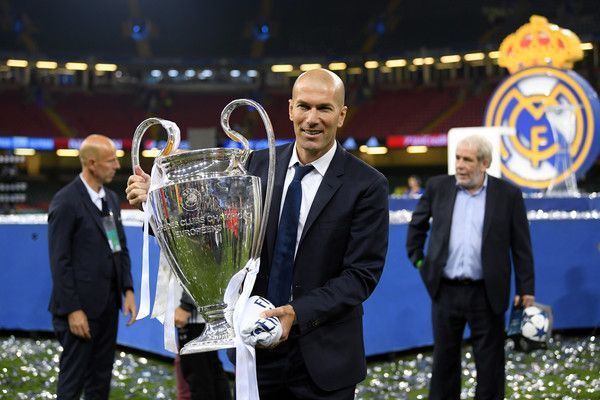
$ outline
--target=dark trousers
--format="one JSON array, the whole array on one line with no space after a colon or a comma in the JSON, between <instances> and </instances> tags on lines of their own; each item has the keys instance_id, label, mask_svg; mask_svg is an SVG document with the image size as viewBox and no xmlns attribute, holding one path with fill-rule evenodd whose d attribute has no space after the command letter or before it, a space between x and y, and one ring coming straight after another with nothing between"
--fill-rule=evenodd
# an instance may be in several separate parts
<instances>
[{"instance_id":1,"label":"dark trousers","mask_svg":"<svg viewBox=\"0 0 600 400\"><path fill-rule=\"evenodd\" d=\"M189 386L190 392L190 396L192 400L231 400L231 393L227 376L223 369L221 362L216 351L182 355L180 357L180 363L183 376ZM180 346L182 347L191 340L199 336L204 331L204 324L196 324L192 323L178 329L179 341Z\"/></svg>"},{"instance_id":2,"label":"dark trousers","mask_svg":"<svg viewBox=\"0 0 600 400\"><path fill-rule=\"evenodd\" d=\"M113 292L103 313L96 319L88 319L92 339L83 339L73 334L69 329L67 317L53 316L53 325L58 339L63 348L60 358L60 367L57 390L57 399L62 400L79 399L83 391L87 400L104 400L109 398L110 384L115 353L118 317L117 294Z\"/></svg>"},{"instance_id":3,"label":"dark trousers","mask_svg":"<svg viewBox=\"0 0 600 400\"><path fill-rule=\"evenodd\" d=\"M334 391L326 391L319 388L313 381L308 372L299 346L297 337L292 337L272 350L257 349L257 376L259 384L259 394L261 400L302 399L313 399L346 400L354 399L355 386L344 388Z\"/></svg>"},{"instance_id":4,"label":"dark trousers","mask_svg":"<svg viewBox=\"0 0 600 400\"><path fill-rule=\"evenodd\" d=\"M434 339L433 369L430 387L430 400L447 399L460 399L461 385L461 346L465 324L469 323L477 374L476 399L503 399L505 387L504 352L504 314L496 314L491 310L486 295L483 281L469 284L459 284L443 280L437 297L432 303L432 316Z\"/></svg>"}]
</instances>

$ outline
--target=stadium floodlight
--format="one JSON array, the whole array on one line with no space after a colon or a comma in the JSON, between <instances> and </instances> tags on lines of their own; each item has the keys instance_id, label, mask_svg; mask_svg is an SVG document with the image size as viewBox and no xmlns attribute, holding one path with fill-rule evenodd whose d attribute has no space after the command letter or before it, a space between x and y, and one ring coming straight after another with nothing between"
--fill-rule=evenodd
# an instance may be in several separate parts
<instances>
[{"instance_id":1,"label":"stadium floodlight","mask_svg":"<svg viewBox=\"0 0 600 400\"><path fill-rule=\"evenodd\" d=\"M499 51L492 51L488 53L488 57L491 59L497 59L499 56Z\"/></svg>"},{"instance_id":2,"label":"stadium floodlight","mask_svg":"<svg viewBox=\"0 0 600 400\"><path fill-rule=\"evenodd\" d=\"M370 155L380 155L387 154L388 152L388 148L384 146L379 146L377 147L368 147L366 153Z\"/></svg>"},{"instance_id":3,"label":"stadium floodlight","mask_svg":"<svg viewBox=\"0 0 600 400\"><path fill-rule=\"evenodd\" d=\"M170 69L169 71L168 69L167 75L172 78L175 78L179 76L179 71L178 71L175 69Z\"/></svg>"},{"instance_id":4,"label":"stadium floodlight","mask_svg":"<svg viewBox=\"0 0 600 400\"><path fill-rule=\"evenodd\" d=\"M124 150L116 150L116 156L119 158L121 158L125 156L125 154Z\"/></svg>"},{"instance_id":5,"label":"stadium floodlight","mask_svg":"<svg viewBox=\"0 0 600 400\"><path fill-rule=\"evenodd\" d=\"M387 154L389 149L385 146L372 146L362 145L359 147L359 151L370 155L380 155Z\"/></svg>"},{"instance_id":6,"label":"stadium floodlight","mask_svg":"<svg viewBox=\"0 0 600 400\"><path fill-rule=\"evenodd\" d=\"M592 43L591 42L587 42L585 43L581 43L580 47L582 51L583 50L592 50L594 48Z\"/></svg>"},{"instance_id":7,"label":"stadium floodlight","mask_svg":"<svg viewBox=\"0 0 600 400\"><path fill-rule=\"evenodd\" d=\"M271 66L271 71L277 73L285 72L289 72L293 71L293 66L290 64L276 64Z\"/></svg>"},{"instance_id":8,"label":"stadium floodlight","mask_svg":"<svg viewBox=\"0 0 600 400\"><path fill-rule=\"evenodd\" d=\"M213 71L209 69L203 69L198 76L201 79L205 79L209 78L213 76Z\"/></svg>"},{"instance_id":9,"label":"stadium floodlight","mask_svg":"<svg viewBox=\"0 0 600 400\"><path fill-rule=\"evenodd\" d=\"M331 71L341 70L345 70L347 68L347 64L343 62L332 62L328 66Z\"/></svg>"},{"instance_id":10,"label":"stadium floodlight","mask_svg":"<svg viewBox=\"0 0 600 400\"><path fill-rule=\"evenodd\" d=\"M448 55L440 57L440 62L444 64L449 63L455 63L460 61L462 56L454 54L456 55Z\"/></svg>"},{"instance_id":11,"label":"stadium floodlight","mask_svg":"<svg viewBox=\"0 0 600 400\"><path fill-rule=\"evenodd\" d=\"M364 63L365 68L369 69L373 69L378 68L379 64L379 62L378 61L370 60Z\"/></svg>"},{"instance_id":12,"label":"stadium floodlight","mask_svg":"<svg viewBox=\"0 0 600 400\"><path fill-rule=\"evenodd\" d=\"M6 63L7 66L10 67L24 68L28 66L28 62L27 60L15 59L8 59Z\"/></svg>"},{"instance_id":13,"label":"stadium floodlight","mask_svg":"<svg viewBox=\"0 0 600 400\"><path fill-rule=\"evenodd\" d=\"M185 71L185 75L187 78L191 78L195 77L196 73L196 71L192 69L189 69Z\"/></svg>"},{"instance_id":14,"label":"stadium floodlight","mask_svg":"<svg viewBox=\"0 0 600 400\"><path fill-rule=\"evenodd\" d=\"M36 68L41 69L56 69L58 65L57 62L51 61L37 61L36 64Z\"/></svg>"},{"instance_id":15,"label":"stadium floodlight","mask_svg":"<svg viewBox=\"0 0 600 400\"><path fill-rule=\"evenodd\" d=\"M79 62L67 62L65 65L65 66L67 70L76 71L84 71L88 69L88 65L87 63Z\"/></svg>"},{"instance_id":16,"label":"stadium floodlight","mask_svg":"<svg viewBox=\"0 0 600 400\"><path fill-rule=\"evenodd\" d=\"M300 66L300 70L304 72L307 71L321 68L321 64L317 63L308 63L306 64L301 64Z\"/></svg>"},{"instance_id":17,"label":"stadium floodlight","mask_svg":"<svg viewBox=\"0 0 600 400\"><path fill-rule=\"evenodd\" d=\"M58 149L57 148L56 153L59 157L78 157L79 155L79 150L77 149Z\"/></svg>"},{"instance_id":18,"label":"stadium floodlight","mask_svg":"<svg viewBox=\"0 0 600 400\"><path fill-rule=\"evenodd\" d=\"M423 59L424 64L426 65L430 65L434 64L435 60L433 57L427 57Z\"/></svg>"},{"instance_id":19,"label":"stadium floodlight","mask_svg":"<svg viewBox=\"0 0 600 400\"><path fill-rule=\"evenodd\" d=\"M236 69L230 71L230 76L233 78L237 78L241 76L241 71Z\"/></svg>"},{"instance_id":20,"label":"stadium floodlight","mask_svg":"<svg viewBox=\"0 0 600 400\"><path fill-rule=\"evenodd\" d=\"M414 60L413 58L412 64L418 66L420 66L424 64L424 59L422 58L415 58Z\"/></svg>"},{"instance_id":21,"label":"stadium floodlight","mask_svg":"<svg viewBox=\"0 0 600 400\"><path fill-rule=\"evenodd\" d=\"M99 72L113 72L117 70L118 68L116 64L104 63L98 63L96 64L95 65L95 70Z\"/></svg>"},{"instance_id":22,"label":"stadium floodlight","mask_svg":"<svg viewBox=\"0 0 600 400\"><path fill-rule=\"evenodd\" d=\"M463 58L464 58L465 61L479 61L484 59L485 58L485 54L482 52L478 52L476 53L471 53L465 54Z\"/></svg>"},{"instance_id":23,"label":"stadium floodlight","mask_svg":"<svg viewBox=\"0 0 600 400\"><path fill-rule=\"evenodd\" d=\"M362 68L358 67L352 67L348 69L347 72L350 75L357 75L362 73Z\"/></svg>"},{"instance_id":24,"label":"stadium floodlight","mask_svg":"<svg viewBox=\"0 0 600 400\"><path fill-rule=\"evenodd\" d=\"M36 154L36 150L32 148L15 148L13 152L14 155L19 156L32 156Z\"/></svg>"},{"instance_id":25,"label":"stadium floodlight","mask_svg":"<svg viewBox=\"0 0 600 400\"><path fill-rule=\"evenodd\" d=\"M258 75L258 71L256 70L248 70L246 73L248 77L253 78L257 77Z\"/></svg>"},{"instance_id":26,"label":"stadium floodlight","mask_svg":"<svg viewBox=\"0 0 600 400\"><path fill-rule=\"evenodd\" d=\"M406 152L412 154L420 154L425 153L428 151L428 147L426 146L422 146L416 145L418 146L409 146L406 148Z\"/></svg>"},{"instance_id":27,"label":"stadium floodlight","mask_svg":"<svg viewBox=\"0 0 600 400\"><path fill-rule=\"evenodd\" d=\"M161 150L155 148L153 149L147 150L143 150L142 152L142 156L148 158L154 158L158 156L161 152Z\"/></svg>"},{"instance_id":28,"label":"stadium floodlight","mask_svg":"<svg viewBox=\"0 0 600 400\"><path fill-rule=\"evenodd\" d=\"M156 78L160 78L162 76L162 72L160 70L156 69L155 69L150 72L151 77Z\"/></svg>"},{"instance_id":29,"label":"stadium floodlight","mask_svg":"<svg viewBox=\"0 0 600 400\"><path fill-rule=\"evenodd\" d=\"M403 67L407 65L407 61L404 59L390 59L385 62L385 66L391 68L399 67Z\"/></svg>"}]
</instances>

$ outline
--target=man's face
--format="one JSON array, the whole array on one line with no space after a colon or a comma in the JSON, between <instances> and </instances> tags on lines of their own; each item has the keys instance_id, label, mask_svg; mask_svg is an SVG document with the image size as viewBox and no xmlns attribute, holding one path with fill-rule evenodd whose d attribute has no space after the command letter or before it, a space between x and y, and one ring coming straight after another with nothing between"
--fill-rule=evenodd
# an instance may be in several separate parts
<instances>
[{"instance_id":1,"label":"man's face","mask_svg":"<svg viewBox=\"0 0 600 400\"><path fill-rule=\"evenodd\" d=\"M484 177L485 172L489 166L488 160L482 161L477 160L477 152L474 146L471 146L463 142L458 145L456 151L456 180L459 185L467 189L477 189L483 185Z\"/></svg>"},{"instance_id":2,"label":"man's face","mask_svg":"<svg viewBox=\"0 0 600 400\"><path fill-rule=\"evenodd\" d=\"M117 170L120 168L120 164L116 155L116 150L113 145L110 147L103 147L99 149L98 156L90 160L90 169L95 179L101 184L105 184L110 183L113 179Z\"/></svg>"},{"instance_id":3,"label":"man's face","mask_svg":"<svg viewBox=\"0 0 600 400\"><path fill-rule=\"evenodd\" d=\"M418 183L416 179L412 177L411 176L408 180L408 184L409 188L414 189L418 189L419 187Z\"/></svg>"},{"instance_id":4,"label":"man's face","mask_svg":"<svg viewBox=\"0 0 600 400\"><path fill-rule=\"evenodd\" d=\"M308 80L294 88L293 98L289 101L289 117L294 126L298 155L302 163L309 163L321 157L333 146L336 136L337 129L343 125L347 107L342 105L336 94L334 85L316 81Z\"/></svg>"}]
</instances>

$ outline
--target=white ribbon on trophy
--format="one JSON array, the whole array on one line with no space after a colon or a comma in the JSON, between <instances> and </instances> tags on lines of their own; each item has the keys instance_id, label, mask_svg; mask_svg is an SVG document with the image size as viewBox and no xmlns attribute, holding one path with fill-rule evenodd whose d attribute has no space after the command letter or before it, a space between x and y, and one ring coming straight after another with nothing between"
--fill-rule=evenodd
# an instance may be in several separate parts
<instances>
[{"instance_id":1,"label":"white ribbon on trophy","mask_svg":"<svg viewBox=\"0 0 600 400\"><path fill-rule=\"evenodd\" d=\"M154 304L151 317L156 319L163 324L164 348L173 353L177 353L174 321L176 278L169 267L165 256L161 251L158 270ZM150 309L149 274L149 227L156 229L148 201L144 201L142 205L144 216L142 259L142 270L139 311L136 320L142 319L149 315ZM180 137L180 129L174 122L156 118L143 121L138 129L146 129L152 124L160 123L167 131L178 132L174 137L173 148L178 149ZM165 184L165 178L155 163L151 169L149 193Z\"/></svg>"}]
</instances>

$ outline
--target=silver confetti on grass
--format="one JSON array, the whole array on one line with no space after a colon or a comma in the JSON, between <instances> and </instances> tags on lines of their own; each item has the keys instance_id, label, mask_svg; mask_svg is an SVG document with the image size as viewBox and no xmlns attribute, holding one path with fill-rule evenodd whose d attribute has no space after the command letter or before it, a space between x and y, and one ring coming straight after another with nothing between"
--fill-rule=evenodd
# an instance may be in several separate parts
<instances>
[{"instance_id":1,"label":"silver confetti on grass","mask_svg":"<svg viewBox=\"0 0 600 400\"><path fill-rule=\"evenodd\" d=\"M506 346L506 374L507 378L506 399L585 399L600 398L600 372L598 367L597 340L595 336L584 338L562 338L557 335L550 341L548 350L537 350L527 354L514 351L514 344L508 339ZM384 362L369 365L366 380L357 387L357 399L410 399L427 398L428 386L431 376L432 359L430 354L416 354L402 357L394 361ZM463 385L462 383L461 400L474 398L476 387L476 371L471 347L466 345L463 351L462 370Z\"/></svg>"},{"instance_id":2,"label":"silver confetti on grass","mask_svg":"<svg viewBox=\"0 0 600 400\"><path fill-rule=\"evenodd\" d=\"M555 336L551 340L547 350L537 350L527 354L516 352L510 340L506 342L506 399L587 399L598 399L600 391L600 375L597 336L579 338ZM56 340L40 340L22 339L11 336L0 339L0 399L55 399L56 380L58 373L58 361L61 349ZM356 388L356 399L426 399L431 375L432 358L430 353L419 353L400 357L392 361L370 363L366 379ZM111 399L175 399L175 382L172 365L120 351L116 354L113 372ZM461 399L474 398L476 386L476 375L473 354L470 345L463 349L462 371L463 381Z\"/></svg>"},{"instance_id":3,"label":"silver confetti on grass","mask_svg":"<svg viewBox=\"0 0 600 400\"><path fill-rule=\"evenodd\" d=\"M0 399L56 399L56 384L58 373L58 363L62 349L56 340L35 340L10 337L0 338ZM175 381L172 365L160 361L148 360L143 357L123 352L117 352L113 369L113 378L111 382L111 399L149 398L156 399L175 399Z\"/></svg>"}]
</instances>

